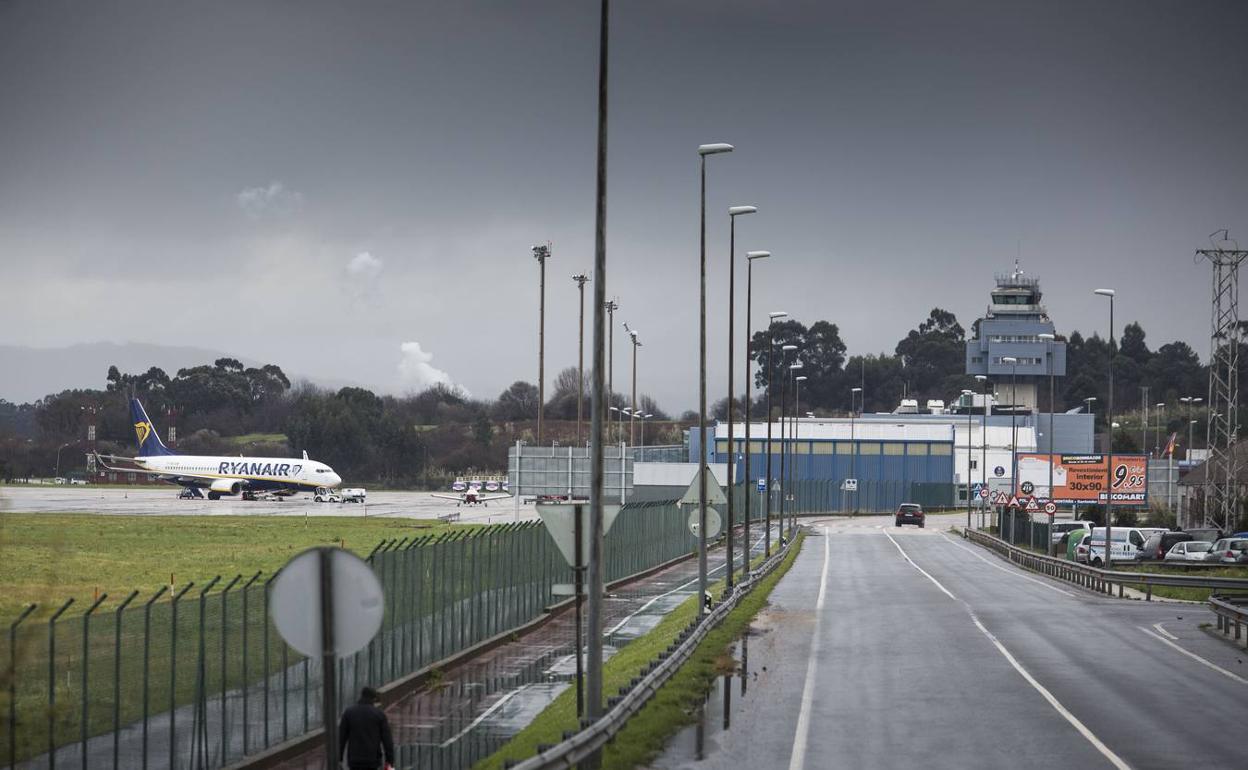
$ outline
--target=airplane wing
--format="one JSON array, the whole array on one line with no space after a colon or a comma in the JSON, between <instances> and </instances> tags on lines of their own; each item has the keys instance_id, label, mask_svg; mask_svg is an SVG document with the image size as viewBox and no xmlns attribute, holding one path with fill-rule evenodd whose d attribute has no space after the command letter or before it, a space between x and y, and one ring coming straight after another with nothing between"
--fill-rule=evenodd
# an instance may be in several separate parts
<instances>
[{"instance_id":1,"label":"airplane wing","mask_svg":"<svg viewBox=\"0 0 1248 770\"><path fill-rule=\"evenodd\" d=\"M436 498L452 500L457 501L462 501L462 497L459 495L444 494L436 493L430 493L432 497Z\"/></svg>"}]
</instances>

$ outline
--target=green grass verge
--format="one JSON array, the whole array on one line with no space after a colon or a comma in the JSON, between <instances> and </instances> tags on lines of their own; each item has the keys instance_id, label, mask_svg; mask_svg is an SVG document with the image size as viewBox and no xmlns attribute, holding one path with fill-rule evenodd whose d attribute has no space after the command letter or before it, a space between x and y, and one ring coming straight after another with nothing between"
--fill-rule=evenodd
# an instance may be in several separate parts
<instances>
[{"instance_id":1,"label":"green grass verge","mask_svg":"<svg viewBox=\"0 0 1248 770\"><path fill-rule=\"evenodd\" d=\"M694 707L706 693L717 674L716 662L765 604L772 589L793 563L805 537L801 535L781 564L750 593L717 628L711 631L681 668L631 720L604 752L603 770L633 768L658 755L671 735L694 720ZM625 646L604 664L604 698L615 694L675 639L679 632L695 618L697 607L695 596L688 599L671 612L650 632ZM531 723L492 756L477 764L477 770L499 770L507 759L522 759L535 755L538 745L559 743L564 731L576 728L575 690L568 688ZM722 580L711 588L713 596L721 593L724 585Z\"/></svg>"},{"instance_id":2,"label":"green grass verge","mask_svg":"<svg viewBox=\"0 0 1248 770\"><path fill-rule=\"evenodd\" d=\"M420 520L382 518L201 516L105 516L90 514L29 514L0 512L0 620L9 621L28 603L38 603L42 612L72 596L77 599L75 606L89 604L98 591L111 594L102 611L137 587L145 596L173 580L178 587L192 580L201 582L219 574L228 579L237 574L272 573L296 553L316 545L339 543L364 556L384 539L421 536L445 529L448 525Z\"/></svg>"},{"instance_id":3,"label":"green grass verge","mask_svg":"<svg viewBox=\"0 0 1248 770\"><path fill-rule=\"evenodd\" d=\"M1238 567L1215 568L1194 570L1187 570L1170 568L1160 565L1117 565L1116 570L1131 572L1150 572L1162 574L1173 574L1214 577L1248 578L1248 570ZM1154 586L1152 592L1154 596L1201 602L1206 602L1213 592L1226 593L1221 589L1168 586ZM1143 584L1127 584L1126 585L1145 592L1146 588Z\"/></svg>"}]
</instances>

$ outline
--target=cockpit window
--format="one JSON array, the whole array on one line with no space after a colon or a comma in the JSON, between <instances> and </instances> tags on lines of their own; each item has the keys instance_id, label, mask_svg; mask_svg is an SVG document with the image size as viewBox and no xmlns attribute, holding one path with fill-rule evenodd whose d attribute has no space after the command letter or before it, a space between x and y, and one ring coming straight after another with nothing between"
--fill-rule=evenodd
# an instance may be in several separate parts
<instances>
[{"instance_id":1,"label":"cockpit window","mask_svg":"<svg viewBox=\"0 0 1248 770\"><path fill-rule=\"evenodd\" d=\"M319 473L330 473L330 470L326 468L316 468L316 472Z\"/></svg>"}]
</instances>

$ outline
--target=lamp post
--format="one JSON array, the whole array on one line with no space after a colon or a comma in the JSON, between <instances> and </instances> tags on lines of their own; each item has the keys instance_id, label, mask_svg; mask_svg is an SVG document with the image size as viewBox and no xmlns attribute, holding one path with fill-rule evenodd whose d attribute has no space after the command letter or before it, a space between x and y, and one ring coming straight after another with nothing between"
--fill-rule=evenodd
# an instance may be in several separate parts
<instances>
[{"instance_id":1,"label":"lamp post","mask_svg":"<svg viewBox=\"0 0 1248 770\"><path fill-rule=\"evenodd\" d=\"M781 384L780 435L780 475L779 545L783 545L786 541L785 534L785 515L788 477L786 472L788 448L786 443L787 427L787 394L791 380L791 373L789 369L788 356L789 352L798 349L795 344L782 345L782 363L784 373L790 378L788 382L782 380Z\"/></svg>"},{"instance_id":2,"label":"lamp post","mask_svg":"<svg viewBox=\"0 0 1248 770\"><path fill-rule=\"evenodd\" d=\"M1053 361L1053 343L1057 337L1051 333L1042 333L1037 336L1046 342L1046 363L1049 374L1049 419L1048 442L1048 491L1047 496L1051 502L1053 499L1053 468L1054 442L1055 380ZM1047 551L1049 556L1053 556L1053 548L1052 529L1054 514L1048 514L1048 544Z\"/></svg>"},{"instance_id":3,"label":"lamp post","mask_svg":"<svg viewBox=\"0 0 1248 770\"><path fill-rule=\"evenodd\" d=\"M1018 484L1016 468L1017 432L1016 418L1017 410L1016 377L1017 357L1005 356L1000 360L1011 366L1011 443L1011 479L1012 497L1018 494Z\"/></svg>"},{"instance_id":4,"label":"lamp post","mask_svg":"<svg viewBox=\"0 0 1248 770\"><path fill-rule=\"evenodd\" d=\"M1194 436L1192 426L1197 421L1192 418L1192 410L1195 405L1204 400L1200 397L1181 397L1179 400L1187 405L1186 413L1189 420L1189 440L1185 454L1186 459L1188 460L1190 470L1192 462L1190 453L1193 447Z\"/></svg>"},{"instance_id":5,"label":"lamp post","mask_svg":"<svg viewBox=\"0 0 1248 770\"><path fill-rule=\"evenodd\" d=\"M967 405L967 475L966 479L967 501L967 530L971 529L972 525L972 477L971 479L972 447L971 445L972 435L973 398ZM963 389L961 392L964 398L968 396L973 396L974 392L969 389Z\"/></svg>"},{"instance_id":6,"label":"lamp post","mask_svg":"<svg viewBox=\"0 0 1248 770\"><path fill-rule=\"evenodd\" d=\"M61 451L65 448L70 446L78 442L69 442L61 445L57 448L56 462L54 472L54 478L60 478L59 469L59 464Z\"/></svg>"},{"instance_id":7,"label":"lamp post","mask_svg":"<svg viewBox=\"0 0 1248 770\"><path fill-rule=\"evenodd\" d=\"M726 508L727 513L726 558L727 569L726 580L726 589L731 590L734 584L734 511L735 439L733 431L734 403L735 397L734 374L735 256L735 221L738 216L755 213L758 209L752 205L732 206L728 210L730 221L729 275L728 290L728 351L727 412L726 416L728 459L726 480L728 489ZM748 539L744 547L748 550Z\"/></svg>"},{"instance_id":8,"label":"lamp post","mask_svg":"<svg viewBox=\"0 0 1248 770\"><path fill-rule=\"evenodd\" d=\"M699 417L698 428L701 457L699 462L698 547L699 584L699 619L706 614L707 572L706 534L707 502L707 480L705 471L707 452L706 427L707 416L706 401L706 199L706 156L730 152L735 148L725 143L702 144L698 149L700 172L700 256L699 361Z\"/></svg>"},{"instance_id":9,"label":"lamp post","mask_svg":"<svg viewBox=\"0 0 1248 770\"><path fill-rule=\"evenodd\" d=\"M990 405L989 407L988 379L987 375L976 375L975 379L980 383L983 389L984 403L984 409L983 422L981 426L981 480L984 488L988 488L987 479L986 453L987 443L987 431ZM983 516L985 505L981 507L981 527L984 527Z\"/></svg>"},{"instance_id":10,"label":"lamp post","mask_svg":"<svg viewBox=\"0 0 1248 770\"><path fill-rule=\"evenodd\" d=\"M851 459L850 478L854 480L854 490L847 490L848 494L852 495L853 507L851 514L856 514L858 510L858 503L859 497L857 489L858 485L856 473L856 456L858 452L855 431L855 409L856 401L860 398L864 399L863 403L865 407L865 395L862 387L851 387L851 394L850 420L851 428L851 445L850 449Z\"/></svg>"},{"instance_id":11,"label":"lamp post","mask_svg":"<svg viewBox=\"0 0 1248 770\"><path fill-rule=\"evenodd\" d=\"M550 256L550 245L540 245L532 247L532 254L539 264L539 371L538 382L539 396L537 430L537 441L540 445L543 440L544 402L544 316L545 294L545 262Z\"/></svg>"},{"instance_id":12,"label":"lamp post","mask_svg":"<svg viewBox=\"0 0 1248 770\"><path fill-rule=\"evenodd\" d=\"M1157 416L1158 420L1156 433L1154 441L1154 450L1159 460L1161 456L1161 451L1164 446L1160 444L1161 437L1166 426L1164 414L1165 410L1165 402L1156 404Z\"/></svg>"},{"instance_id":13,"label":"lamp post","mask_svg":"<svg viewBox=\"0 0 1248 770\"><path fill-rule=\"evenodd\" d=\"M629 437L629 445L632 446L636 444L633 419L632 414L637 411L637 350L642 344L639 340L639 335L637 331L629 328L628 324L624 323L624 328L630 336L633 345L632 364L631 405L630 409L623 410L623 414L630 414Z\"/></svg>"},{"instance_id":14,"label":"lamp post","mask_svg":"<svg viewBox=\"0 0 1248 770\"><path fill-rule=\"evenodd\" d=\"M796 466L798 450L797 441L800 430L800 384L808 379L804 374L794 378L796 390L793 423L793 453L790 474L791 479L796 476ZM796 501L794 496L793 501L793 507L790 513L790 524L795 529ZM795 364L794 368L801 368L800 361Z\"/></svg>"},{"instance_id":15,"label":"lamp post","mask_svg":"<svg viewBox=\"0 0 1248 770\"><path fill-rule=\"evenodd\" d=\"M641 439L640 446L642 457L642 461L644 461L644 451L646 443L646 432L645 421L654 417L653 413L647 413L643 414L639 414L638 417L642 422L641 427Z\"/></svg>"},{"instance_id":16,"label":"lamp post","mask_svg":"<svg viewBox=\"0 0 1248 770\"><path fill-rule=\"evenodd\" d=\"M590 280L588 276L582 273L572 276L572 280L577 283L579 294L579 320L578 343L578 383L577 406L577 446L582 446L583 400L584 390L583 365L584 309L584 284Z\"/></svg>"},{"instance_id":17,"label":"lamp post","mask_svg":"<svg viewBox=\"0 0 1248 770\"><path fill-rule=\"evenodd\" d=\"M787 312L781 311L774 311L769 313L767 362L767 391L766 410L767 427L766 450L766 469L767 479L765 507L765 556L770 557L771 535L770 531L772 500L775 479L772 474L772 399L774 364L773 357L775 352L774 325L777 320L788 316Z\"/></svg>"},{"instance_id":18,"label":"lamp post","mask_svg":"<svg viewBox=\"0 0 1248 770\"><path fill-rule=\"evenodd\" d=\"M614 332L613 319L614 311L618 309L618 303L614 300L609 300L603 305L608 315L608 377L606 403L612 411L619 411L609 405L614 401L613 376L613 357L614 351L613 336ZM617 423L617 429L614 440L617 444L620 440Z\"/></svg>"},{"instance_id":19,"label":"lamp post","mask_svg":"<svg viewBox=\"0 0 1248 770\"><path fill-rule=\"evenodd\" d=\"M1094 295L1107 297L1109 301L1109 335L1108 340L1109 348L1106 423L1110 426L1106 450L1106 496L1105 509L1106 547L1105 567L1112 570L1112 516L1113 454L1113 387L1114 323L1113 319L1115 290L1110 288L1094 289Z\"/></svg>"},{"instance_id":20,"label":"lamp post","mask_svg":"<svg viewBox=\"0 0 1248 770\"><path fill-rule=\"evenodd\" d=\"M772 255L767 251L749 251L747 255L747 278L745 356L745 400L744 469L745 483L743 489L744 515L743 530L743 539L745 555L742 571L748 577L750 570L749 545L751 505L753 494L751 468L752 447L751 443L752 399L751 353L752 347L751 335L752 291L752 268L755 260L768 258Z\"/></svg>"}]
</instances>

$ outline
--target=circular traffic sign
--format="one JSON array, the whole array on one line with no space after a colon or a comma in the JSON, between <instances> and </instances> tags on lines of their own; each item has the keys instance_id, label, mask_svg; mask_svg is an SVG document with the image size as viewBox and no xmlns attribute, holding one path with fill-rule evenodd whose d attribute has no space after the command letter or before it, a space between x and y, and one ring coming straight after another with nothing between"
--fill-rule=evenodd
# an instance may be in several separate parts
<instances>
[{"instance_id":1,"label":"circular traffic sign","mask_svg":"<svg viewBox=\"0 0 1248 770\"><path fill-rule=\"evenodd\" d=\"M327 548L333 621L333 648L339 658L352 654L367 645L381 627L384 614L384 598L381 584L370 566L356 555L340 548ZM269 595L270 614L278 631L290 646L309 657L322 656L321 599L321 548L312 548L293 557L281 570L274 580Z\"/></svg>"},{"instance_id":2,"label":"circular traffic sign","mask_svg":"<svg viewBox=\"0 0 1248 770\"><path fill-rule=\"evenodd\" d=\"M708 540L717 537L721 530L722 526L722 519L719 513L712 507L706 508L707 528L706 536ZM691 513L688 519L688 523L689 529L693 535L697 536L699 528L699 511L696 507Z\"/></svg>"},{"instance_id":3,"label":"circular traffic sign","mask_svg":"<svg viewBox=\"0 0 1248 770\"><path fill-rule=\"evenodd\" d=\"M999 465L994 468L994 475L998 477L1003 477L1005 473L1005 468Z\"/></svg>"},{"instance_id":4,"label":"circular traffic sign","mask_svg":"<svg viewBox=\"0 0 1248 770\"><path fill-rule=\"evenodd\" d=\"M981 487L978 497L982 498L988 498L990 493L988 487Z\"/></svg>"},{"instance_id":5,"label":"circular traffic sign","mask_svg":"<svg viewBox=\"0 0 1248 770\"><path fill-rule=\"evenodd\" d=\"M1023 494L1027 495L1031 495L1034 491L1034 484L1029 481L1024 481L1021 485L1021 490Z\"/></svg>"},{"instance_id":6,"label":"circular traffic sign","mask_svg":"<svg viewBox=\"0 0 1248 770\"><path fill-rule=\"evenodd\" d=\"M1050 501L1044 504L1044 512L1051 515L1056 513L1057 509L1057 506L1054 502Z\"/></svg>"}]
</instances>

